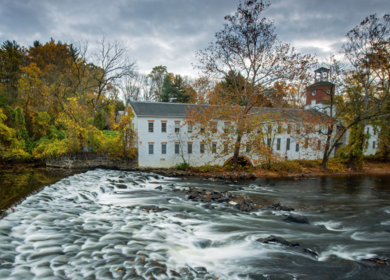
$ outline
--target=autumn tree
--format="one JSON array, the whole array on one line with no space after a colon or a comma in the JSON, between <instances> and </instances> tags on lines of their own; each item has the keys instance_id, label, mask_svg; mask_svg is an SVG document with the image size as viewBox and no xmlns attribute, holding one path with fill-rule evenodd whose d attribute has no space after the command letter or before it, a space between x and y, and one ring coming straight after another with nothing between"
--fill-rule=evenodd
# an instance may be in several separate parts
<instances>
[{"instance_id":1,"label":"autumn tree","mask_svg":"<svg viewBox=\"0 0 390 280\"><path fill-rule=\"evenodd\" d=\"M374 68L376 63L375 59L378 51L378 46L389 41L390 35L390 16L385 14L381 20L374 14L366 18L357 26L346 34L347 43L342 46L343 52L350 65L352 73L352 79L355 84L348 89L358 98L361 104L360 111L360 116L361 120L355 141L359 143L353 143L354 149L350 151L349 161L349 167L353 167L356 162L361 162L366 138L365 132L365 128L369 119L370 112L376 96L378 79L376 79Z\"/></svg>"},{"instance_id":2,"label":"autumn tree","mask_svg":"<svg viewBox=\"0 0 390 280\"><path fill-rule=\"evenodd\" d=\"M228 120L233 128L232 132L233 138L229 149L233 156L233 163L236 168L240 156L241 142L249 126L254 126L252 115L256 107L261 107L270 88L275 82L282 81L292 82L307 74L307 70L313 66L315 61L311 55L305 55L296 52L291 45L282 43L278 40L273 22L261 17L262 13L269 5L262 1L254 0L246 0L239 4L237 11L232 15L225 16L226 23L223 30L215 34L215 40L205 50L199 50L196 54L198 61L195 67L202 71L205 76L221 80L231 76L230 86L220 94L215 94L209 98L215 106L200 107L190 113L188 123L196 123L200 126L213 122L218 119ZM235 72L235 75L228 75Z\"/></svg>"},{"instance_id":3,"label":"autumn tree","mask_svg":"<svg viewBox=\"0 0 390 280\"><path fill-rule=\"evenodd\" d=\"M151 83L151 89L150 89L153 94L153 99L157 101L161 101L161 96L163 92L163 87L164 79L168 73L167 68L168 67L164 66L160 65L153 68L151 72L146 76L150 79Z\"/></svg>"}]
</instances>

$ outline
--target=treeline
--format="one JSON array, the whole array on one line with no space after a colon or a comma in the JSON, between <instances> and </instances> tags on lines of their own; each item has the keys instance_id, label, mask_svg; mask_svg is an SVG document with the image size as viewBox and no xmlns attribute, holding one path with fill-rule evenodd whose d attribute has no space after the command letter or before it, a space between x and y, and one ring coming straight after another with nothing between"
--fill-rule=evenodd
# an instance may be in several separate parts
<instances>
[{"instance_id":1,"label":"treeline","mask_svg":"<svg viewBox=\"0 0 390 280\"><path fill-rule=\"evenodd\" d=\"M5 41L0 48L0 159L5 160L31 160L57 156L69 152L78 152L82 150L91 150L114 157L133 157L136 152L133 143L135 136L130 127L132 112L128 113L119 124L114 123L116 115L119 110L125 110L124 102L120 100L117 84L120 79L133 73L135 64L126 57L126 46L116 42L107 42L103 37L99 42L97 51L88 58L88 45L84 43L68 44L53 40L43 44L36 40L29 48L21 47L16 41ZM104 133L103 128L109 128L115 132Z\"/></svg>"}]
</instances>

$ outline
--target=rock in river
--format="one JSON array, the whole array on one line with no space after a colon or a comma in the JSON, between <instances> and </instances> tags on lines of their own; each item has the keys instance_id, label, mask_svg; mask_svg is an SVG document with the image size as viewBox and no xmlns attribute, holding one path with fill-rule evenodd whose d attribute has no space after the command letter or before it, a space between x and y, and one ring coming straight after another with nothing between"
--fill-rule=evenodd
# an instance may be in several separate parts
<instances>
[{"instance_id":1,"label":"rock in river","mask_svg":"<svg viewBox=\"0 0 390 280\"><path fill-rule=\"evenodd\" d=\"M306 223L308 224L309 222L307 218L305 216L301 215L291 214L292 215L288 215L285 219L284 217L284 221L291 222L302 223Z\"/></svg>"}]
</instances>

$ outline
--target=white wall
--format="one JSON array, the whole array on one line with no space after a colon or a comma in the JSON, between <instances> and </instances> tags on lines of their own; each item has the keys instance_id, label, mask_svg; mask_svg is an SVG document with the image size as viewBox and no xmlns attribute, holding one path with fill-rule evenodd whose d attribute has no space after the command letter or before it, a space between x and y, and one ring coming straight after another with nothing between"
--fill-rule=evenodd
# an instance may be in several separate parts
<instances>
[{"instance_id":1,"label":"white wall","mask_svg":"<svg viewBox=\"0 0 390 280\"><path fill-rule=\"evenodd\" d=\"M138 145L139 167L171 167L183 162L182 156L182 152L175 154L175 143L180 143L186 161L192 166L200 166L208 163L222 165L234 154L227 156L222 159L214 159L214 154L211 154L211 151L206 149L204 154L200 153L200 139L188 139L192 134L188 134L188 127L183 125L183 118L163 118L141 117L134 117L134 126L138 133ZM296 152L296 144L298 141L286 133L286 128L283 133L276 135L273 144L274 153L279 153L283 160L287 156L288 160L299 159L315 159L322 158L323 154L322 151L310 148L305 149L302 142L299 145L299 152ZM374 154L377 150L378 144L378 140L375 136L371 136L368 147L365 151L365 155ZM148 132L148 120L154 120L154 132ZM167 142L167 154L161 154L161 143ZM167 133L161 132L161 125L162 121L167 121ZM242 150L241 155L246 156L252 160L257 158L245 153L245 145L242 145ZM174 133L175 121L180 121L180 133ZM187 154L187 142L193 142L192 154ZM149 154L149 143L153 143L154 149L153 154ZM277 138L281 139L280 151L276 151L277 145ZM218 129L222 131L224 122L219 120ZM290 138L290 150L286 151L287 138ZM323 144L326 140L325 135L320 138ZM372 141L376 141L376 145L375 149L372 148ZM371 134L373 131L373 127L369 125ZM245 137L242 142L245 143Z\"/></svg>"}]
</instances>

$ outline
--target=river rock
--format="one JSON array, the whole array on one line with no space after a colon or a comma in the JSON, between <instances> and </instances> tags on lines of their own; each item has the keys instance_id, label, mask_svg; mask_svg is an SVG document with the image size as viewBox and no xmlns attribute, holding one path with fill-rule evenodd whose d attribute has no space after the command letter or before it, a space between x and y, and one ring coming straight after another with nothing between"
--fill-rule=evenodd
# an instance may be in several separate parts
<instances>
[{"instance_id":1,"label":"river rock","mask_svg":"<svg viewBox=\"0 0 390 280\"><path fill-rule=\"evenodd\" d=\"M285 219L284 217L284 221L291 222L300 223L304 223L308 224L309 222L307 218L308 217L302 216L304 215L290 214L292 215L288 215Z\"/></svg>"},{"instance_id":2,"label":"river rock","mask_svg":"<svg viewBox=\"0 0 390 280\"><path fill-rule=\"evenodd\" d=\"M375 265L390 265L390 259L371 258L367 259L363 259L361 260L368 264Z\"/></svg>"},{"instance_id":3,"label":"river rock","mask_svg":"<svg viewBox=\"0 0 390 280\"><path fill-rule=\"evenodd\" d=\"M313 257L318 257L318 254L314 251L308 248L301 248L298 242L290 242L279 236L277 236L271 235L270 237L257 239L256 241L267 244L274 244L274 243L282 245L287 247L294 248L294 249L307 254L311 255Z\"/></svg>"},{"instance_id":4,"label":"river rock","mask_svg":"<svg viewBox=\"0 0 390 280\"><path fill-rule=\"evenodd\" d=\"M158 190L162 190L162 186L159 186L154 189Z\"/></svg>"},{"instance_id":5,"label":"river rock","mask_svg":"<svg viewBox=\"0 0 390 280\"><path fill-rule=\"evenodd\" d=\"M157 212L168 211L168 209L166 208L160 208L156 206L141 206L140 209L148 212Z\"/></svg>"}]
</instances>

